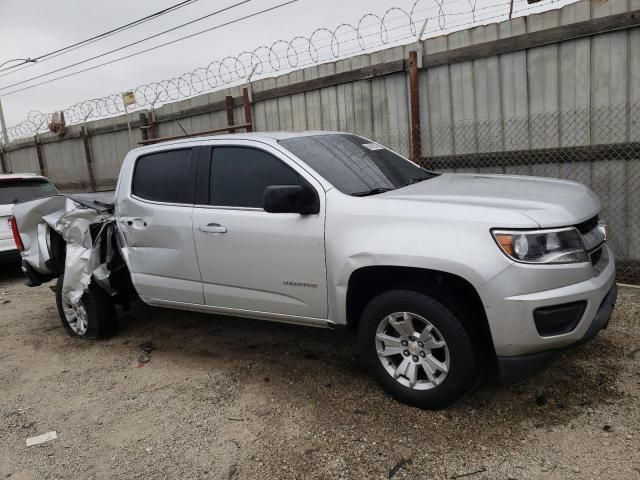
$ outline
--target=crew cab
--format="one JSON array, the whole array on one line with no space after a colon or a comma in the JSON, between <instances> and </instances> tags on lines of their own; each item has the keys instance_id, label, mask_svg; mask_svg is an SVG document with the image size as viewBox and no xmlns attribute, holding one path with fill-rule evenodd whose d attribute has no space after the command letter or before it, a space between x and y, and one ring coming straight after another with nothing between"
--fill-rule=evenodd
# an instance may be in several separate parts
<instances>
[{"instance_id":1,"label":"crew cab","mask_svg":"<svg viewBox=\"0 0 640 480\"><path fill-rule=\"evenodd\" d=\"M497 365L505 382L522 381L543 366L559 351L593 338L609 321L616 299L615 267L597 197L582 184L554 179L504 175L430 172L367 138L338 132L240 134L180 140L130 150L124 159L113 201L57 198L21 204L16 209L17 238L22 245L23 268L33 286L59 276L56 297L62 324L71 335L96 339L114 334L116 326L116 302L127 306L135 297L153 306L291 323L316 327L357 329L360 356L371 374L391 396L413 406L436 409L450 405L471 389L486 366Z\"/></svg>"},{"instance_id":2,"label":"crew cab","mask_svg":"<svg viewBox=\"0 0 640 480\"><path fill-rule=\"evenodd\" d=\"M0 261L19 260L19 254L13 239L10 220L12 216L14 205L18 203L27 202L32 200L57 194L57 190L47 178L31 173L20 173L16 174L0 174Z\"/></svg>"}]
</instances>

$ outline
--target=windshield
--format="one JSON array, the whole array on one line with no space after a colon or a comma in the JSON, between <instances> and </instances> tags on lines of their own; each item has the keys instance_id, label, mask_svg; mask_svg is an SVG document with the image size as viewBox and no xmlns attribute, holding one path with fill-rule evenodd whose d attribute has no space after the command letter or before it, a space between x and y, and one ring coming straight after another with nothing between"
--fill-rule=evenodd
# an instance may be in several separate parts
<instances>
[{"instance_id":1,"label":"windshield","mask_svg":"<svg viewBox=\"0 0 640 480\"><path fill-rule=\"evenodd\" d=\"M280 145L290 151L310 166L343 193L351 195L369 195L391 190L434 177L436 174L427 171L382 146L355 135L345 134L327 134L296 137L279 141Z\"/></svg>"},{"instance_id":2,"label":"windshield","mask_svg":"<svg viewBox=\"0 0 640 480\"><path fill-rule=\"evenodd\" d=\"M50 182L43 180L6 180L0 181L0 204L12 204L21 203L36 199L58 194L57 190Z\"/></svg>"}]
</instances>

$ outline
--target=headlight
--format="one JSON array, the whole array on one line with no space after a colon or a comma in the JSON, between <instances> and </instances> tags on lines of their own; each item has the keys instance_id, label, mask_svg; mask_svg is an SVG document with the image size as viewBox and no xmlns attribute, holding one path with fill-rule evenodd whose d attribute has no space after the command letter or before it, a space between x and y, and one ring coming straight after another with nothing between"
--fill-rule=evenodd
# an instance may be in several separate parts
<instances>
[{"instance_id":1,"label":"headlight","mask_svg":"<svg viewBox=\"0 0 640 480\"><path fill-rule=\"evenodd\" d=\"M501 230L492 230L492 235L503 252L512 259L519 262L529 263L552 264L589 262L589 259L581 235L577 229L570 227L561 229L513 231Z\"/></svg>"}]
</instances>

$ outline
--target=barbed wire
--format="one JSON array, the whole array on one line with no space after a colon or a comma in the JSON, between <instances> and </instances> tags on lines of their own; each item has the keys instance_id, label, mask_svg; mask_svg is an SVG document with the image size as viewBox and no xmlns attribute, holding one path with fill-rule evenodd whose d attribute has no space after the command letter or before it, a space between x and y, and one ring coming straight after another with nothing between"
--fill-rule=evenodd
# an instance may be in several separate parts
<instances>
[{"instance_id":1,"label":"barbed wire","mask_svg":"<svg viewBox=\"0 0 640 480\"><path fill-rule=\"evenodd\" d=\"M508 19L510 0L505 0L500 3L478 8L476 0L412 0L408 8L394 6L381 13L366 13L353 23L341 23L332 29L324 27L317 28L308 36L296 36L289 40L277 40L268 45L261 45L252 50L225 57L171 79L144 84L132 89L135 95L135 103L126 107L130 111L154 108L166 103L176 101L237 84L246 82L250 75L257 78L273 73L284 72L329 61L334 61L351 54L371 52L377 48L390 46L408 38L417 38L419 32L424 36L453 31L465 27ZM103 97L81 101L63 110L67 125L75 124L126 113L122 92ZM24 121L7 129L7 139L0 138L6 142L48 131L53 114L32 110ZM514 15L520 15L529 10L555 3L561 0L544 0L533 7L529 6L526 0L515 0ZM9 95L31 87L27 87L6 93Z\"/></svg>"}]
</instances>

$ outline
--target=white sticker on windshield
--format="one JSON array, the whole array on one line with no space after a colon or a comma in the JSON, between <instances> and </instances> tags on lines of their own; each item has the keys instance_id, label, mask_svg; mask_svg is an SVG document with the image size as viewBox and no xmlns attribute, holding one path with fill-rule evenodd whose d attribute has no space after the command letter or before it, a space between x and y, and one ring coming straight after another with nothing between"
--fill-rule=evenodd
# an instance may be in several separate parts
<instances>
[{"instance_id":1,"label":"white sticker on windshield","mask_svg":"<svg viewBox=\"0 0 640 480\"><path fill-rule=\"evenodd\" d=\"M372 143L363 144L362 146L368 149L373 151L380 150L384 149L384 147L376 143Z\"/></svg>"}]
</instances>

